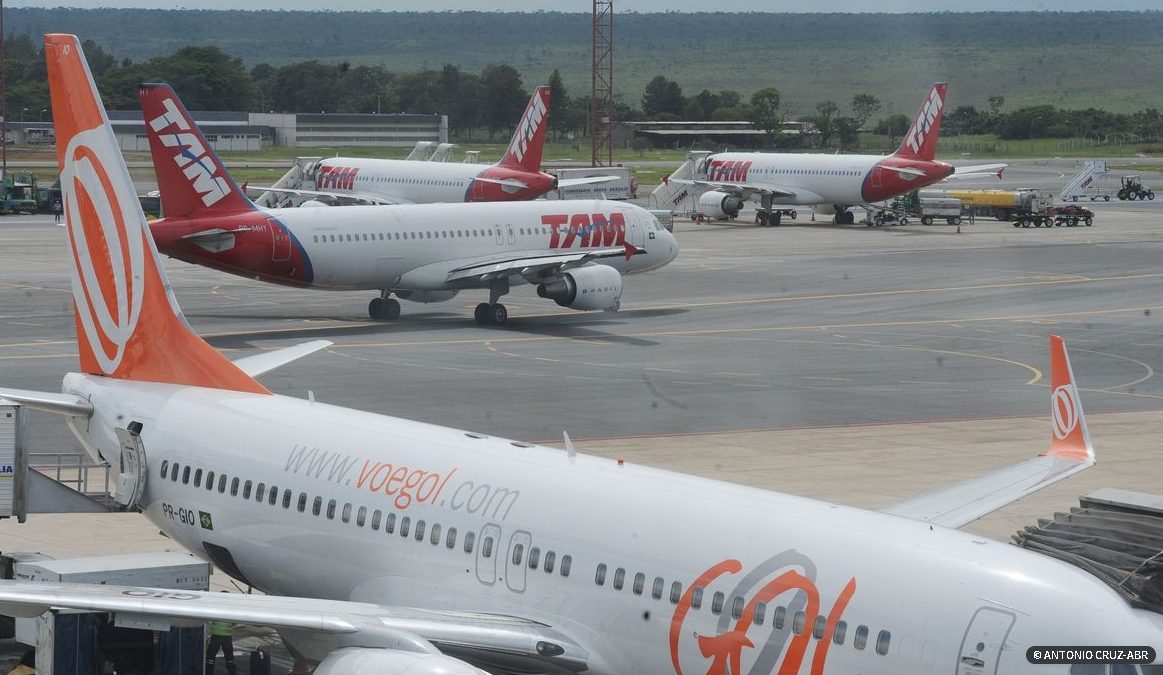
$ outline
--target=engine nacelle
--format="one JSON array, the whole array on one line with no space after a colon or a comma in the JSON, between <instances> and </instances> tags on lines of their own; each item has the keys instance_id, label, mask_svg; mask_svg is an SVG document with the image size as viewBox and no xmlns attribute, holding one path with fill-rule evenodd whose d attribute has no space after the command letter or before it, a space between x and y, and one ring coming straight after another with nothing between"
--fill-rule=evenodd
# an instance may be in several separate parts
<instances>
[{"instance_id":1,"label":"engine nacelle","mask_svg":"<svg viewBox=\"0 0 1163 675\"><path fill-rule=\"evenodd\" d=\"M704 193L699 197L697 209L699 213L709 218L733 218L738 215L744 204L743 198L736 195L720 191L709 191Z\"/></svg>"},{"instance_id":2,"label":"engine nacelle","mask_svg":"<svg viewBox=\"0 0 1163 675\"><path fill-rule=\"evenodd\" d=\"M397 290L394 294L401 299L413 302L427 304L443 302L449 301L458 294L459 290Z\"/></svg>"},{"instance_id":3,"label":"engine nacelle","mask_svg":"<svg viewBox=\"0 0 1163 675\"><path fill-rule=\"evenodd\" d=\"M619 305L623 287L621 274L615 269L607 265L593 264L568 271L556 279L538 286L536 291L540 297L551 299L561 306L584 311L613 309Z\"/></svg>"},{"instance_id":4,"label":"engine nacelle","mask_svg":"<svg viewBox=\"0 0 1163 675\"><path fill-rule=\"evenodd\" d=\"M322 201L310 199L311 200L306 200L300 203L299 208L311 208L326 207L331 206L327 203Z\"/></svg>"},{"instance_id":5,"label":"engine nacelle","mask_svg":"<svg viewBox=\"0 0 1163 675\"><path fill-rule=\"evenodd\" d=\"M314 671L315 675L488 675L482 671L463 661L445 655L363 648L345 648L334 651L325 658Z\"/></svg>"}]
</instances>

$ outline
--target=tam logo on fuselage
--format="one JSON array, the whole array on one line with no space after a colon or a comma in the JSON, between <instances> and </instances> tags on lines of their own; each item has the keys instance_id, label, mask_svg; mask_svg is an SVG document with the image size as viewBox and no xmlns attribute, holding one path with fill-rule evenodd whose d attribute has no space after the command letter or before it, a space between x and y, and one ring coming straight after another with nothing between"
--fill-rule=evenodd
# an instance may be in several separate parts
<instances>
[{"instance_id":1,"label":"tam logo on fuselage","mask_svg":"<svg viewBox=\"0 0 1163 675\"><path fill-rule=\"evenodd\" d=\"M538 130L547 111L543 98L539 93L534 96L518 124L516 133L508 151L518 162L522 162L529 144Z\"/></svg>"},{"instance_id":2,"label":"tam logo on fuselage","mask_svg":"<svg viewBox=\"0 0 1163 675\"><path fill-rule=\"evenodd\" d=\"M199 140L196 133L190 133L191 126L187 119L180 112L172 99L166 98L161 102L167 111L150 121L150 126L158 135L163 145L180 149L174 160L194 189L201 197L203 204L208 207L218 202L230 192L230 186L225 178L217 175L218 167L210 154ZM160 132L172 126L176 127L179 132L166 134Z\"/></svg>"},{"instance_id":3,"label":"tam logo on fuselage","mask_svg":"<svg viewBox=\"0 0 1163 675\"><path fill-rule=\"evenodd\" d=\"M626 225L623 213L615 212L607 215L599 213L591 214L551 214L541 216L542 224L550 226L550 248L571 248L576 245L580 248L597 248L611 246L621 246L625 244Z\"/></svg>"},{"instance_id":4,"label":"tam logo on fuselage","mask_svg":"<svg viewBox=\"0 0 1163 675\"><path fill-rule=\"evenodd\" d=\"M321 166L316 177L316 189L329 189L350 190L354 189L354 184L356 177L359 172L359 168L355 167L325 166Z\"/></svg>"},{"instance_id":5,"label":"tam logo on fuselage","mask_svg":"<svg viewBox=\"0 0 1163 675\"><path fill-rule=\"evenodd\" d=\"M932 127L933 123L943 106L943 102L938 89L933 89L929 98L923 106L906 138L906 143L914 152L918 153L925 140L925 136Z\"/></svg>"},{"instance_id":6,"label":"tam logo on fuselage","mask_svg":"<svg viewBox=\"0 0 1163 675\"><path fill-rule=\"evenodd\" d=\"M707 168L707 176L708 180L730 182L747 180L748 174L753 162L749 161L735 160L729 161L711 160Z\"/></svg>"}]
</instances>

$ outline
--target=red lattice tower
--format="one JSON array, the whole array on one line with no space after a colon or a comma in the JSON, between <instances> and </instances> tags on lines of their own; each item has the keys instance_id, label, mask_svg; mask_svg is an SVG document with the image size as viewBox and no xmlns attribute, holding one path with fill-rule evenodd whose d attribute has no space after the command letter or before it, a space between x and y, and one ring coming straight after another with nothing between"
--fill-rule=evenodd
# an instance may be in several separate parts
<instances>
[{"instance_id":1,"label":"red lattice tower","mask_svg":"<svg viewBox=\"0 0 1163 675\"><path fill-rule=\"evenodd\" d=\"M593 0L592 60L592 95L589 122L592 156L592 166L611 166L613 150L612 136L613 118L613 0Z\"/></svg>"}]
</instances>

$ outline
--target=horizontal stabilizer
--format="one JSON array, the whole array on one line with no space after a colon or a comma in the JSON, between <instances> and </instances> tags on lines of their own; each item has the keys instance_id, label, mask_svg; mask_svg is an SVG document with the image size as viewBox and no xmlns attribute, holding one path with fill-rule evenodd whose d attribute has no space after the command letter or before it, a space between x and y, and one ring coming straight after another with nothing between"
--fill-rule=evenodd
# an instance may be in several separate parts
<instances>
[{"instance_id":1,"label":"horizontal stabilizer","mask_svg":"<svg viewBox=\"0 0 1163 675\"><path fill-rule=\"evenodd\" d=\"M254 377L264 374L299 359L331 346L333 342L326 340L316 340L285 348L260 353L240 358L233 362L247 375Z\"/></svg>"},{"instance_id":2,"label":"horizontal stabilizer","mask_svg":"<svg viewBox=\"0 0 1163 675\"><path fill-rule=\"evenodd\" d=\"M70 394L43 392L27 390L0 388L0 398L16 403L28 408L50 413L70 416L87 417L91 416L93 412L93 407L91 403L82 397Z\"/></svg>"},{"instance_id":3,"label":"horizontal stabilizer","mask_svg":"<svg viewBox=\"0 0 1163 675\"><path fill-rule=\"evenodd\" d=\"M586 185L607 183L619 180L618 176L601 175L603 176L590 176L566 179L558 179L555 187L562 188L566 188Z\"/></svg>"},{"instance_id":4,"label":"horizontal stabilizer","mask_svg":"<svg viewBox=\"0 0 1163 675\"><path fill-rule=\"evenodd\" d=\"M995 164L968 166L955 168L955 173L945 178L945 181L951 180L978 179L991 177L995 177L1000 180L1004 171L1008 166L1008 164L1001 163Z\"/></svg>"}]
</instances>

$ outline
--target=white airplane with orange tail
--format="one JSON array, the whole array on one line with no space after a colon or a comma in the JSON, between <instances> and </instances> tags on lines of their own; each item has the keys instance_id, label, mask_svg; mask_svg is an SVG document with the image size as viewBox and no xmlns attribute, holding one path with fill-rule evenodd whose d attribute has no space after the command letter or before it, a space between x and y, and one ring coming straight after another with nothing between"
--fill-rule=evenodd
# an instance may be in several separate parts
<instances>
[{"instance_id":1,"label":"white airplane with orange tail","mask_svg":"<svg viewBox=\"0 0 1163 675\"><path fill-rule=\"evenodd\" d=\"M307 168L304 177L313 185L313 189L254 187L254 191L290 194L314 200L314 206L335 203L395 204L518 201L534 199L554 189L615 181L617 176L594 176L562 180L540 169L549 114L550 87L540 86L535 89L501 160L494 164L430 162L349 157L324 158Z\"/></svg>"},{"instance_id":2,"label":"white airplane with orange tail","mask_svg":"<svg viewBox=\"0 0 1163 675\"><path fill-rule=\"evenodd\" d=\"M65 375L62 393L0 390L0 396L64 416L85 450L120 471L117 499L141 512L175 541L266 596L0 580L0 613L30 617L53 608L98 611L155 623L223 620L275 627L300 658L317 663L316 675L478 675L487 672L619 675L706 673L1006 675L1095 672L1026 662L1026 649L1038 645L1160 645L1163 618L1078 566L955 529L1001 506L1093 465L1095 458L1063 340L1050 338L1053 435L1049 450L1010 467L873 512L579 454L568 443L565 451L272 394L253 378L325 345L311 344L229 361L193 333L175 302L75 36L47 35L45 43L66 210L81 372Z\"/></svg>"},{"instance_id":3,"label":"white airplane with orange tail","mask_svg":"<svg viewBox=\"0 0 1163 675\"><path fill-rule=\"evenodd\" d=\"M698 198L698 211L709 218L735 217L747 199L758 198L761 204L758 216L760 225L779 225L781 213L775 206L809 205L822 215L833 215L837 224L852 224L854 217L848 207L884 201L953 177L962 178L1000 177L1007 164L993 164L956 168L935 158L947 87L946 83L934 83L897 151L888 157L858 154L784 153L718 153L707 156L697 164L692 179L671 179L678 184L688 184L706 189Z\"/></svg>"}]
</instances>

